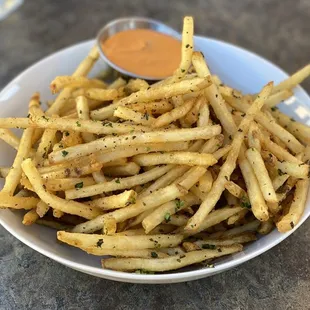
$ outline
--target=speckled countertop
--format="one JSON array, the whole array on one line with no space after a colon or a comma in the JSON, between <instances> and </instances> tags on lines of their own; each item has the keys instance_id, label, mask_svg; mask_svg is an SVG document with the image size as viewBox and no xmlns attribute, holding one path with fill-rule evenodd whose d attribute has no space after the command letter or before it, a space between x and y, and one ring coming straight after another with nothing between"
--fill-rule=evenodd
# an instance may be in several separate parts
<instances>
[{"instance_id":1,"label":"speckled countertop","mask_svg":"<svg viewBox=\"0 0 310 310\"><path fill-rule=\"evenodd\" d=\"M227 272L208 278L192 282L168 285L146 285L124 284L88 276L63 266L39 254L21 243L0 227L0 309L39 309L131 309L251 309L255 310L270 309L310 309L310 267L309 263L310 239L310 221L307 221L299 230L279 245L261 256ZM179 29L181 17L186 14L194 15L196 33L221 39L245 47L271 60L288 72L292 72L309 62L310 0L237 0L208 0L177 1L158 0L154 1L132 0L95 1L69 0L56 1L42 0L25 0L24 5L16 12L0 23L0 89L20 72L41 58L59 49L94 36L101 25L116 17L132 15L148 16L159 19ZM310 81L303 85L310 92Z\"/></svg>"}]
</instances>

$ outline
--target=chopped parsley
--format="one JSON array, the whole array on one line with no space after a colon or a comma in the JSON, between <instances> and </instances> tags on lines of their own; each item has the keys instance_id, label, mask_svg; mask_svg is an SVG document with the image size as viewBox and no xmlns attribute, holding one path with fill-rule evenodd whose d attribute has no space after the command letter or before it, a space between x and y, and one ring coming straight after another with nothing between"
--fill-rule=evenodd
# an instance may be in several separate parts
<instances>
[{"instance_id":1,"label":"chopped parsley","mask_svg":"<svg viewBox=\"0 0 310 310\"><path fill-rule=\"evenodd\" d=\"M277 169L278 175L281 176L285 174L281 169Z\"/></svg>"},{"instance_id":2,"label":"chopped parsley","mask_svg":"<svg viewBox=\"0 0 310 310\"><path fill-rule=\"evenodd\" d=\"M69 136L71 134L67 131L64 132L65 136Z\"/></svg>"},{"instance_id":3,"label":"chopped parsley","mask_svg":"<svg viewBox=\"0 0 310 310\"><path fill-rule=\"evenodd\" d=\"M118 178L114 180L116 181L115 182L119 184L120 184L120 179Z\"/></svg>"},{"instance_id":4,"label":"chopped parsley","mask_svg":"<svg viewBox=\"0 0 310 310\"><path fill-rule=\"evenodd\" d=\"M209 249L213 250L216 249L216 246L211 244L203 244L202 247L204 249Z\"/></svg>"},{"instance_id":5,"label":"chopped parsley","mask_svg":"<svg viewBox=\"0 0 310 310\"><path fill-rule=\"evenodd\" d=\"M105 126L113 128L113 124L110 122L103 122L103 126Z\"/></svg>"},{"instance_id":6,"label":"chopped parsley","mask_svg":"<svg viewBox=\"0 0 310 310\"><path fill-rule=\"evenodd\" d=\"M158 254L155 252L151 252L151 257L154 258L158 258Z\"/></svg>"},{"instance_id":7,"label":"chopped parsley","mask_svg":"<svg viewBox=\"0 0 310 310\"><path fill-rule=\"evenodd\" d=\"M241 206L244 208L250 209L251 207L251 205L249 201L245 200L243 201L241 201Z\"/></svg>"},{"instance_id":8,"label":"chopped parsley","mask_svg":"<svg viewBox=\"0 0 310 310\"><path fill-rule=\"evenodd\" d=\"M184 201L180 200L181 199L177 199L175 200L176 208L178 211L183 205L184 207Z\"/></svg>"},{"instance_id":9,"label":"chopped parsley","mask_svg":"<svg viewBox=\"0 0 310 310\"><path fill-rule=\"evenodd\" d=\"M79 121L76 121L76 125L79 127L81 127L81 125Z\"/></svg>"},{"instance_id":10,"label":"chopped parsley","mask_svg":"<svg viewBox=\"0 0 310 310\"><path fill-rule=\"evenodd\" d=\"M170 213L166 213L164 217L164 218L167 224L171 219L171 214Z\"/></svg>"},{"instance_id":11,"label":"chopped parsley","mask_svg":"<svg viewBox=\"0 0 310 310\"><path fill-rule=\"evenodd\" d=\"M80 189L83 188L83 182L78 182L80 183L76 183L75 186L76 189Z\"/></svg>"},{"instance_id":12,"label":"chopped parsley","mask_svg":"<svg viewBox=\"0 0 310 310\"><path fill-rule=\"evenodd\" d=\"M70 153L64 150L62 152L62 156L65 157Z\"/></svg>"},{"instance_id":13,"label":"chopped parsley","mask_svg":"<svg viewBox=\"0 0 310 310\"><path fill-rule=\"evenodd\" d=\"M134 272L137 274L154 274L154 272L143 269L138 269Z\"/></svg>"},{"instance_id":14,"label":"chopped parsley","mask_svg":"<svg viewBox=\"0 0 310 310\"><path fill-rule=\"evenodd\" d=\"M44 115L41 117L47 121L49 121L49 118Z\"/></svg>"},{"instance_id":15,"label":"chopped parsley","mask_svg":"<svg viewBox=\"0 0 310 310\"><path fill-rule=\"evenodd\" d=\"M278 108L276 107L272 107L271 110L274 111L278 110Z\"/></svg>"}]
</instances>

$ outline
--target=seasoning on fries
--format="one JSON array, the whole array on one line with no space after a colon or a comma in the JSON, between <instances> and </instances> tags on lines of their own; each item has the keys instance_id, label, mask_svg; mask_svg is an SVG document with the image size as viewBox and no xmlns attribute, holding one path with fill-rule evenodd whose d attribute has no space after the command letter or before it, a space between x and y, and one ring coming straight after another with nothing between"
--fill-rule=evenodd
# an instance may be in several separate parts
<instances>
[{"instance_id":1,"label":"seasoning on fries","mask_svg":"<svg viewBox=\"0 0 310 310\"><path fill-rule=\"evenodd\" d=\"M6 179L0 194L0 208L24 210L23 225L39 224L56 229L58 240L93 255L102 256L102 268L131 272L149 273L173 270L242 251L244 245L276 229L284 233L297 226L304 212L309 186L310 128L293 120L278 110L277 104L293 95L293 88L310 75L309 65L276 86L271 81L255 94L244 94L222 83L219 77L212 75L202 53L193 50L193 19L185 16L182 38L182 55L180 65L171 77L151 85L140 79L126 80L120 77L111 83L87 77L98 57L97 47L93 48L71 76L57 76L50 84L51 93L58 94L44 112L39 103L40 97L37 92L30 98L28 118L0 118L0 138L17 151L12 167L0 167L0 176ZM20 139L10 131L16 127L24 129Z\"/></svg>"}]
</instances>

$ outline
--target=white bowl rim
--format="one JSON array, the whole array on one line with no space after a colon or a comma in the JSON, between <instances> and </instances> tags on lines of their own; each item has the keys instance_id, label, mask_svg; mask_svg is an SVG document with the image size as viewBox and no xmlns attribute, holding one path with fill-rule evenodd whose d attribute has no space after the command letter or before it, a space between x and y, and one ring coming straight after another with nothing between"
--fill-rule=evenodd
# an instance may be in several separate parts
<instances>
[{"instance_id":1,"label":"white bowl rim","mask_svg":"<svg viewBox=\"0 0 310 310\"><path fill-rule=\"evenodd\" d=\"M21 234L15 231L0 217L0 224L15 237L22 242L39 253L56 261L57 262L74 269L92 275L97 275L100 277L117 281L126 282L150 284L163 283L172 283L193 280L219 273L239 265L256 257L277 245L298 229L302 224L310 216L310 210L305 212L303 217L297 225L291 231L281 234L280 237L260 248L255 250L251 253L248 253L244 256L229 262L222 263L214 268L205 268L197 269L192 271L178 272L166 274L139 274L122 272L105 269L100 269L97 267L92 267L81 263L77 263L68 259L62 258L55 254L43 249L30 241ZM0 95L6 91L10 86L34 68L34 67L64 51L77 48L81 45L93 42L95 44L95 39L86 40L61 49L56 52L49 55L38 61L20 73L1 90ZM202 36L194 36L201 39L206 39L215 43L220 43L236 50L240 50L256 57L267 65L275 67L278 70L284 75L288 77L290 75L278 66L270 61L255 53L239 46L218 39ZM309 100L310 98L307 92L300 86L295 89L303 90Z\"/></svg>"}]
</instances>

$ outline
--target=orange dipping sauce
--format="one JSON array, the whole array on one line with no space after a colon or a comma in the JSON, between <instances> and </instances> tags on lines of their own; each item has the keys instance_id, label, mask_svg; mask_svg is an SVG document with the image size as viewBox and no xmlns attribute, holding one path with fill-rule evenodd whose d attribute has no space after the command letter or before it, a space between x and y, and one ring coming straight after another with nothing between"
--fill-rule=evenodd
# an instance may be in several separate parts
<instances>
[{"instance_id":1,"label":"orange dipping sauce","mask_svg":"<svg viewBox=\"0 0 310 310\"><path fill-rule=\"evenodd\" d=\"M181 42L171 36L147 29L133 29L117 33L101 43L102 49L108 59L121 68L132 73L139 75L161 79L172 75L179 65L181 58Z\"/></svg>"}]
</instances>

